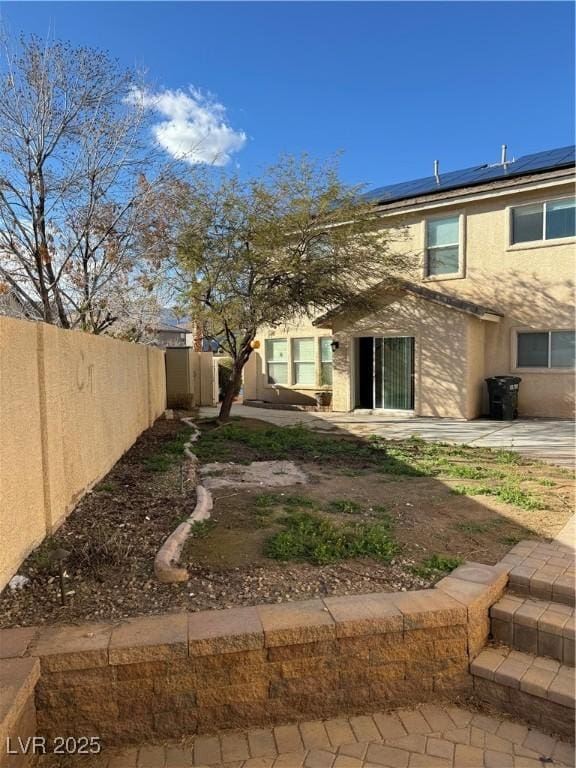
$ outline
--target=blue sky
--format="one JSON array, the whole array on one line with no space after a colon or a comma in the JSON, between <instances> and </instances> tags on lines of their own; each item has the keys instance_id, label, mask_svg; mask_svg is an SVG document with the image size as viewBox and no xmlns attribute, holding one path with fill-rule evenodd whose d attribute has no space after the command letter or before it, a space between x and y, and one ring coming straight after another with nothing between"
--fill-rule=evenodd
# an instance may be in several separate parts
<instances>
[{"instance_id":1,"label":"blue sky","mask_svg":"<svg viewBox=\"0 0 576 768\"><path fill-rule=\"evenodd\" d=\"M364 182L372 187L431 174L433 159L440 159L441 172L498 160L501 143L508 143L510 157L574 142L574 4L566 2L230 3L151 2L147 3L67 3L0 2L1 15L12 33L33 31L45 35L51 28L56 37L105 49L125 66L146 66L160 120L170 120L170 110L185 107L184 123L165 125L168 146L172 129L196 130L198 119L217 129L214 140L227 142L231 167L237 164L242 174L253 174L285 152L327 158L342 149L341 171L348 183ZM190 86L215 94L216 106L192 94L179 101L176 92Z\"/></svg>"}]
</instances>

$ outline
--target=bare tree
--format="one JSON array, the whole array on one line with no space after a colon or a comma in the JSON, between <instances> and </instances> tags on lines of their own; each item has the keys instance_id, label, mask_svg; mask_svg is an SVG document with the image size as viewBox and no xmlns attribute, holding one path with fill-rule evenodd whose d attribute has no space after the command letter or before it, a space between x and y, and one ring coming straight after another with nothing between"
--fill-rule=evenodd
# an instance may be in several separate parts
<instances>
[{"instance_id":1,"label":"bare tree","mask_svg":"<svg viewBox=\"0 0 576 768\"><path fill-rule=\"evenodd\" d=\"M158 172L152 182L142 174L154 167L153 152L145 134L146 109L136 95L140 88L136 72L123 70L102 51L52 41L44 42L35 36L21 40L16 54L4 43L0 70L0 290L11 295L39 319L68 328L78 327L98 334L108 330L117 322L130 314L130 295L138 302L145 287L151 294L159 266L157 243L152 245L152 231L142 232L157 204L155 196L164 179ZM123 292L123 302L118 301L119 291ZM133 285L141 289L129 294Z\"/></svg>"},{"instance_id":2,"label":"bare tree","mask_svg":"<svg viewBox=\"0 0 576 768\"><path fill-rule=\"evenodd\" d=\"M387 277L406 276L415 259L396 243L406 236L401 226L384 234L377 224L373 207L362 199L359 188L349 188L341 182L334 165L322 166L305 158L297 159L287 157L266 172L262 178L243 183L235 176L195 185L187 201L187 219L180 239L178 261L185 284L184 300L192 309L193 316L211 328L221 347L233 360L232 374L220 409L220 419L227 419L235 395L239 388L243 369L253 351L253 342L260 326L276 326L284 324L303 314L311 315L343 304L364 306L372 300L370 291L362 291Z\"/></svg>"}]
</instances>

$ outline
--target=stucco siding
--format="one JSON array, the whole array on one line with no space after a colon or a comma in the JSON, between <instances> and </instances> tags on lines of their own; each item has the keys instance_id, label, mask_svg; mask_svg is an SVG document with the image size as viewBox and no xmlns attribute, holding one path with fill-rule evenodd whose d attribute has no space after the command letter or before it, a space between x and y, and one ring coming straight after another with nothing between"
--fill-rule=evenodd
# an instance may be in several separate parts
<instances>
[{"instance_id":1,"label":"stucco siding","mask_svg":"<svg viewBox=\"0 0 576 768\"><path fill-rule=\"evenodd\" d=\"M416 415L459 418L468 418L467 382L468 344L467 326L469 322L475 322L465 315L428 302L416 296L398 295L367 316L355 319L342 319L334 323L335 338L340 342L335 355L335 372L333 410L347 411L355 407L355 382L356 362L354 358L354 339L364 336L412 336L415 340L415 359L414 363L415 397L414 411Z\"/></svg>"},{"instance_id":2,"label":"stucco siding","mask_svg":"<svg viewBox=\"0 0 576 768\"><path fill-rule=\"evenodd\" d=\"M0 431L3 437L0 443L0 589L13 574L21 561L42 538L60 525L79 498L107 472L119 458L165 409L164 353L158 349L9 318L0 318Z\"/></svg>"},{"instance_id":3,"label":"stucco siding","mask_svg":"<svg viewBox=\"0 0 576 768\"><path fill-rule=\"evenodd\" d=\"M292 368L292 340L299 338L311 338L315 339L316 361L316 372L318 376L320 368L320 362L319 339L324 336L332 336L331 330L318 328L313 325L310 319L303 317L288 326L280 326L275 328L261 327L255 340L260 343L259 348L253 352L244 371L244 399L259 400L270 403L309 405L315 405L314 395L317 391L326 390L331 391L330 387L321 385L318 379L316 384L306 387L291 384L285 385L275 385L269 384L266 372L266 359L265 342L266 338L286 339L288 352L288 368L291 375Z\"/></svg>"}]
</instances>

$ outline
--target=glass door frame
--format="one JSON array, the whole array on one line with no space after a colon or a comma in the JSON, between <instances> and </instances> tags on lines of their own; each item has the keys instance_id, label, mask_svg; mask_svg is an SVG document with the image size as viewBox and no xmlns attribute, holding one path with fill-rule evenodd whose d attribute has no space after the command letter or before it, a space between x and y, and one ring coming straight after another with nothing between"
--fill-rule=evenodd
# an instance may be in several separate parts
<instances>
[{"instance_id":1,"label":"glass door frame","mask_svg":"<svg viewBox=\"0 0 576 768\"><path fill-rule=\"evenodd\" d=\"M408 413L413 412L415 407L415 353L416 341L415 336L400 334L395 335L381 336L373 336L372 369L372 406L373 410L393 412L398 411L402 411ZM384 371L382 358L383 346L380 355L381 375L381 391L379 397L377 394L377 364L376 343L377 339L383 342L387 339L407 339L411 340L410 358L411 368L408 380L409 390L410 407L406 408L392 407L384 407ZM376 406L377 398L381 401L382 405Z\"/></svg>"}]
</instances>

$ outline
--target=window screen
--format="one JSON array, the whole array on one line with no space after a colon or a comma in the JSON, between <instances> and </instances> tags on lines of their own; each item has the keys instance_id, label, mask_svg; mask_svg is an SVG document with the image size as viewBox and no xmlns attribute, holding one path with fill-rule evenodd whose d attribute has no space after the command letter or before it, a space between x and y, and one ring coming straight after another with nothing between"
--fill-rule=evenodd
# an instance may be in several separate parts
<instances>
[{"instance_id":1,"label":"window screen","mask_svg":"<svg viewBox=\"0 0 576 768\"><path fill-rule=\"evenodd\" d=\"M333 357L332 342L333 341L331 337L321 337L320 342L321 375L321 385L332 385L333 381L333 365L332 361Z\"/></svg>"},{"instance_id":2,"label":"window screen","mask_svg":"<svg viewBox=\"0 0 576 768\"><path fill-rule=\"evenodd\" d=\"M547 202L546 205L546 239L550 239L575 236L576 208L576 202L574 198Z\"/></svg>"},{"instance_id":3,"label":"window screen","mask_svg":"<svg viewBox=\"0 0 576 768\"><path fill-rule=\"evenodd\" d=\"M288 374L287 339L267 339L265 343L267 374L268 383L273 384L279 384L288 385Z\"/></svg>"},{"instance_id":4,"label":"window screen","mask_svg":"<svg viewBox=\"0 0 576 768\"><path fill-rule=\"evenodd\" d=\"M315 342L314 338L292 339L292 352L294 372L294 384L304 386L315 386Z\"/></svg>"},{"instance_id":5,"label":"window screen","mask_svg":"<svg viewBox=\"0 0 576 768\"><path fill-rule=\"evenodd\" d=\"M427 267L426 271L428 276L459 273L459 217L455 216L442 219L435 219L427 221L426 241L427 245Z\"/></svg>"}]
</instances>

